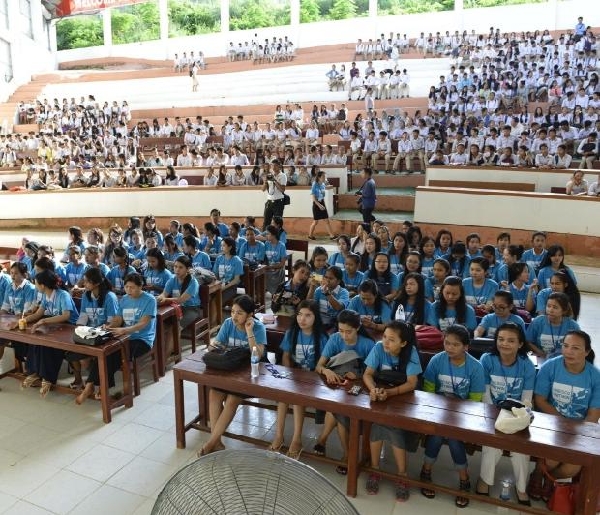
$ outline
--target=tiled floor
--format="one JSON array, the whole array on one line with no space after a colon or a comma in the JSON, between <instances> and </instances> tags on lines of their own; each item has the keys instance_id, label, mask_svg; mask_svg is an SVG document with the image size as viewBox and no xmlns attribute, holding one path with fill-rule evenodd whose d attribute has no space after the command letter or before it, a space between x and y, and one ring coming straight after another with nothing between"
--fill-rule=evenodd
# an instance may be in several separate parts
<instances>
[{"instance_id":1,"label":"tiled floor","mask_svg":"<svg viewBox=\"0 0 600 515\"><path fill-rule=\"evenodd\" d=\"M0 382L0 513L20 515L57 514L149 514L156 498L165 482L184 465L194 460L196 451L207 438L207 434L191 431L187 435L188 448L180 451L175 446L172 372L159 382L144 386L140 397L135 399L134 408L117 410L111 424L103 424L98 402L89 401L82 406L76 406L72 396L51 392L46 400L41 400L36 390L20 391L18 382L8 377ZM461 514L518 513L510 510L473 502L466 510L457 509L449 496L440 495L434 500L427 500L414 488L408 503L395 503L392 484L384 481L378 496L368 496L364 489L364 473L359 479L359 494L352 501L361 514ZM273 433L274 413L242 407L231 427L232 431L270 439ZM583 328L592 334L600 334L600 295L585 295L580 322ZM451 468L448 452L445 447L434 471L436 481L454 483L457 479ZM307 463L315 468L341 489L345 490L345 479L335 472L333 466L307 459ZM308 419L305 426L304 444L307 449L313 446L318 428ZM186 388L186 406L190 415L196 410L194 385L188 384ZM409 458L410 475L417 476L422 458L422 449ZM480 460L477 454L470 458L471 477L476 479ZM510 475L510 464L501 461L497 481ZM334 456L340 451L334 434L328 442L328 451ZM249 445L235 440L225 439L226 446L234 448ZM596 340L595 349L600 356L600 344ZM390 468L394 465L386 459L383 463Z\"/></svg>"}]
</instances>

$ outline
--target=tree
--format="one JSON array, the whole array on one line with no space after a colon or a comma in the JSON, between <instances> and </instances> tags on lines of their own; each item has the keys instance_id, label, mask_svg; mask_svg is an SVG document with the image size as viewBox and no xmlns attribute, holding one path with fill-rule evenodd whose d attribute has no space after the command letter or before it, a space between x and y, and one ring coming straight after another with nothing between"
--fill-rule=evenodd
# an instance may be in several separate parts
<instances>
[{"instance_id":1,"label":"tree","mask_svg":"<svg viewBox=\"0 0 600 515\"><path fill-rule=\"evenodd\" d=\"M283 5L279 3L275 3L270 0L237 0L230 3L230 30L241 30L286 25L290 25L290 9L289 2Z\"/></svg>"},{"instance_id":2,"label":"tree","mask_svg":"<svg viewBox=\"0 0 600 515\"><path fill-rule=\"evenodd\" d=\"M111 19L113 44L121 44L160 39L160 25L158 7L155 1L141 4L137 4L111 10Z\"/></svg>"},{"instance_id":3,"label":"tree","mask_svg":"<svg viewBox=\"0 0 600 515\"><path fill-rule=\"evenodd\" d=\"M58 21L56 25L57 49L62 50L95 46L104 44L102 18L95 15L87 15L85 16L79 16L68 18Z\"/></svg>"},{"instance_id":4,"label":"tree","mask_svg":"<svg viewBox=\"0 0 600 515\"><path fill-rule=\"evenodd\" d=\"M209 1L201 3L191 3L186 0L170 0L168 4L169 16L169 37L175 37L201 34L219 32L221 27L220 10L219 1Z\"/></svg>"},{"instance_id":5,"label":"tree","mask_svg":"<svg viewBox=\"0 0 600 515\"><path fill-rule=\"evenodd\" d=\"M320 9L317 0L300 0L300 23L308 23L318 21L322 18Z\"/></svg>"},{"instance_id":6,"label":"tree","mask_svg":"<svg viewBox=\"0 0 600 515\"><path fill-rule=\"evenodd\" d=\"M357 12L357 8L356 4L354 0L335 0L329 15L331 20L338 20L351 18L356 17Z\"/></svg>"}]
</instances>

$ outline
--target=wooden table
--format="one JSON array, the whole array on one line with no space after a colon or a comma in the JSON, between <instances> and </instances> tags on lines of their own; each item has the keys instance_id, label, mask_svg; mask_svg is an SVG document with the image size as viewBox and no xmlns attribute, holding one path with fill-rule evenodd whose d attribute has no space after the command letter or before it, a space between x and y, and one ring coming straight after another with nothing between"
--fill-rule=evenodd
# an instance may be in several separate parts
<instances>
[{"instance_id":1,"label":"wooden table","mask_svg":"<svg viewBox=\"0 0 600 515\"><path fill-rule=\"evenodd\" d=\"M97 359L99 371L101 402L104 423L111 423L111 410L120 406L133 407L133 401L131 378L131 373L129 363L129 351L126 343L128 336L117 337L102 345L96 346L79 345L73 342L73 335L75 326L68 324L51 324L42 326L40 330L33 332L29 329L22 331L5 329L8 323L16 321L17 317L6 315L0 315L0 338L34 345L39 345L82 354ZM123 396L116 400L111 398L109 394L107 363L107 357L119 351L121 355L121 368L123 375ZM21 381L26 377L21 372L13 371L6 374ZM66 388L58 387L59 390L77 394L79 392Z\"/></svg>"},{"instance_id":2,"label":"wooden table","mask_svg":"<svg viewBox=\"0 0 600 515\"><path fill-rule=\"evenodd\" d=\"M158 369L161 377L165 376L167 363L169 358L167 355L167 340L166 330L169 323L171 327L171 335L173 342L173 350L177 355L177 350L181 348L180 341L180 337L179 324L175 308L169 304L157 305L157 313L156 336L155 341L157 352Z\"/></svg>"},{"instance_id":3,"label":"wooden table","mask_svg":"<svg viewBox=\"0 0 600 515\"><path fill-rule=\"evenodd\" d=\"M426 434L455 438L468 442L581 465L581 492L576 512L588 515L595 514L598 495L597 481L592 473L600 467L600 426L594 423L573 421L559 416L537 413L529 429L513 435L506 435L495 430L494 425L499 408L485 403L452 399L435 394L418 391L394 397L383 403L371 403L366 393L356 396L349 395L344 388L332 388L325 384L321 377L314 373L297 369L284 369L291 375L283 379L273 377L261 364L260 377L251 379L248 367L232 373L207 369L201 359L202 353L197 352L174 367L175 408L177 447L185 448L185 432L201 419L207 417L207 388L218 388L255 397L320 409L350 417L347 494L354 497L357 492L357 479L359 471L360 422L378 423ZM195 382L198 386L200 413L191 423L185 423L183 380ZM464 496L495 504L497 499L460 492ZM458 495L458 491L436 485L430 487ZM540 513L539 508L518 506L518 510ZM419 480L409 480L415 484Z\"/></svg>"}]
</instances>

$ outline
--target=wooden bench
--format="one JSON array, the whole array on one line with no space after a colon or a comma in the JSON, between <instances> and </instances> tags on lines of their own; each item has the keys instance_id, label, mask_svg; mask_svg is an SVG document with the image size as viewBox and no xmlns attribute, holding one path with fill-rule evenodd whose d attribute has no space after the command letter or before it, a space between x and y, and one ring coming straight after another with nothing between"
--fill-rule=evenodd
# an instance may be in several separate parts
<instances>
[{"instance_id":1,"label":"wooden bench","mask_svg":"<svg viewBox=\"0 0 600 515\"><path fill-rule=\"evenodd\" d=\"M10 341L20 342L32 345L39 345L81 354L97 359L99 371L101 403L104 423L110 423L112 419L110 411L120 406L133 407L133 400L128 347L126 343L128 337L121 337L115 338L102 345L96 346L80 345L73 342L74 325L68 324L51 324L42 326L41 330L32 331L28 330L22 331L5 329L8 324L17 320L16 316L0 315L0 338ZM109 394L107 362L108 357L115 353L120 353L123 378L123 396L118 399L113 399ZM5 374L20 381L24 379L25 375L15 369ZM54 389L61 392L76 394L80 393L67 387L55 386Z\"/></svg>"},{"instance_id":2,"label":"wooden bench","mask_svg":"<svg viewBox=\"0 0 600 515\"><path fill-rule=\"evenodd\" d=\"M593 472L600 464L600 428L598 424L569 420L559 416L537 413L528 431L507 435L496 431L494 426L499 410L493 405L472 401L453 399L439 395L418 391L391 398L381 403L371 403L366 393L351 397L344 388L334 388L325 384L321 376L309 371L280 367L288 376L284 378L276 378L261 364L259 378L251 378L248 366L232 373L207 369L202 360L202 353L197 352L174 367L176 438L178 448L185 448L185 432L192 428L207 430L207 388L219 388L233 393L324 410L350 417L347 489L347 495L356 496L359 465L360 423L377 423L425 434L456 438L464 441L575 464L582 465L580 496L576 513L595 514L598 491ZM199 413L190 423L185 422L183 380L198 384ZM410 484L421 486L498 505L498 500L434 484L427 484L409 477ZM539 508L514 505L502 502L505 507L513 506L521 511L540 513ZM253 439L253 443L268 443Z\"/></svg>"},{"instance_id":3,"label":"wooden bench","mask_svg":"<svg viewBox=\"0 0 600 515\"><path fill-rule=\"evenodd\" d=\"M475 181L453 180L430 180L429 185L433 187L444 187L467 188L473 188L495 190L518 191L535 192L535 184L531 183L511 183L495 182Z\"/></svg>"}]
</instances>

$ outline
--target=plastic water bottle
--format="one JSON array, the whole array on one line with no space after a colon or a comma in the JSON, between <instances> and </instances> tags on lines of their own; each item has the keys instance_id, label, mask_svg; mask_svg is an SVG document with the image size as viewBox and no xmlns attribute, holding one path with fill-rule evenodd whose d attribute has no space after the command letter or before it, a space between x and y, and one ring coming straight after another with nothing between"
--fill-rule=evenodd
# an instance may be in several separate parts
<instances>
[{"instance_id":1,"label":"plastic water bottle","mask_svg":"<svg viewBox=\"0 0 600 515\"><path fill-rule=\"evenodd\" d=\"M260 359L257 347L255 345L252 349L251 356L251 378L255 378L259 377L259 365Z\"/></svg>"},{"instance_id":2,"label":"plastic water bottle","mask_svg":"<svg viewBox=\"0 0 600 515\"><path fill-rule=\"evenodd\" d=\"M509 480L504 480L500 483L502 487L500 495L500 499L506 501L510 500L511 496L510 497L511 481Z\"/></svg>"},{"instance_id":3,"label":"plastic water bottle","mask_svg":"<svg viewBox=\"0 0 600 515\"><path fill-rule=\"evenodd\" d=\"M405 312L402 304L399 304L395 314L395 320L398 321L405 321Z\"/></svg>"}]
</instances>

